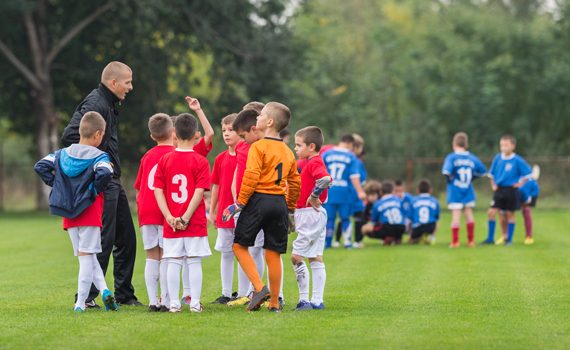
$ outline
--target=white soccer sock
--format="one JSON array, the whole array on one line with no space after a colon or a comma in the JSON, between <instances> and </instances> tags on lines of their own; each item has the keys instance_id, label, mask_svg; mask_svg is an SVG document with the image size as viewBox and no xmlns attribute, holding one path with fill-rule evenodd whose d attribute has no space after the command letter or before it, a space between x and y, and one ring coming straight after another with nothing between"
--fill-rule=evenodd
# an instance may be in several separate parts
<instances>
[{"instance_id":1,"label":"white soccer sock","mask_svg":"<svg viewBox=\"0 0 570 350\"><path fill-rule=\"evenodd\" d=\"M168 289L167 279L168 263L169 259L165 258L164 258L160 260L159 277L160 288L161 294L161 299L160 301L162 305L169 306L170 304Z\"/></svg>"},{"instance_id":2,"label":"white soccer sock","mask_svg":"<svg viewBox=\"0 0 570 350\"><path fill-rule=\"evenodd\" d=\"M264 272L265 266L265 260L264 256L263 249L262 247L249 247L248 250L254 260L260 277L263 279ZM248 295L252 292L254 291L254 287L250 282L249 288ZM268 288L269 286L269 281L267 284Z\"/></svg>"},{"instance_id":3,"label":"white soccer sock","mask_svg":"<svg viewBox=\"0 0 570 350\"><path fill-rule=\"evenodd\" d=\"M159 304L158 297L158 286L159 278L160 262L157 260L147 258L146 261L144 275L145 273L145 280L149 301L149 305L157 306Z\"/></svg>"},{"instance_id":4,"label":"white soccer sock","mask_svg":"<svg viewBox=\"0 0 570 350\"><path fill-rule=\"evenodd\" d=\"M182 269L183 290L183 297L188 296L190 296L191 290L191 286L189 278L187 262L187 258L184 258L184 261Z\"/></svg>"},{"instance_id":5,"label":"white soccer sock","mask_svg":"<svg viewBox=\"0 0 570 350\"><path fill-rule=\"evenodd\" d=\"M202 259L198 257L194 257L192 258L188 258L187 261L191 291L191 302L190 307L200 309L200 302L202 286Z\"/></svg>"},{"instance_id":6,"label":"white soccer sock","mask_svg":"<svg viewBox=\"0 0 570 350\"><path fill-rule=\"evenodd\" d=\"M77 300L75 306L80 308L85 309L85 302L88 296L91 285L93 281L93 261L91 255L85 255L83 256L78 256L79 263L78 286L78 293Z\"/></svg>"},{"instance_id":7,"label":"white soccer sock","mask_svg":"<svg viewBox=\"0 0 570 350\"><path fill-rule=\"evenodd\" d=\"M168 293L170 297L170 308L181 308L179 297L180 283L180 272L182 267L183 261L182 259L168 259L167 281L168 287Z\"/></svg>"},{"instance_id":8,"label":"white soccer sock","mask_svg":"<svg viewBox=\"0 0 570 350\"><path fill-rule=\"evenodd\" d=\"M242 269L240 264L238 264L238 297L243 297L248 296L251 283L250 283L249 279L246 274Z\"/></svg>"},{"instance_id":9,"label":"white soccer sock","mask_svg":"<svg viewBox=\"0 0 570 350\"><path fill-rule=\"evenodd\" d=\"M311 301L311 303L317 305L323 302L324 289L326 281L326 274L325 263L314 261L310 263L312 272L313 290Z\"/></svg>"},{"instance_id":10,"label":"white soccer sock","mask_svg":"<svg viewBox=\"0 0 570 350\"><path fill-rule=\"evenodd\" d=\"M107 289L108 289L103 271L102 270L99 262L97 259L96 254L92 254L93 268L93 283L97 289L101 292L102 292Z\"/></svg>"},{"instance_id":11,"label":"white soccer sock","mask_svg":"<svg viewBox=\"0 0 570 350\"><path fill-rule=\"evenodd\" d=\"M230 251L231 252L221 252L221 273L222 291L222 295L227 297L231 297L232 293L233 280L234 260L234 253Z\"/></svg>"},{"instance_id":12,"label":"white soccer sock","mask_svg":"<svg viewBox=\"0 0 570 350\"><path fill-rule=\"evenodd\" d=\"M297 281L299 289L299 301L309 301L309 271L304 261L298 264L293 266Z\"/></svg>"},{"instance_id":13,"label":"white soccer sock","mask_svg":"<svg viewBox=\"0 0 570 350\"><path fill-rule=\"evenodd\" d=\"M344 244L350 244L351 242L353 227L352 229L352 224L351 221L346 229L342 231L342 236L344 240Z\"/></svg>"}]
</instances>

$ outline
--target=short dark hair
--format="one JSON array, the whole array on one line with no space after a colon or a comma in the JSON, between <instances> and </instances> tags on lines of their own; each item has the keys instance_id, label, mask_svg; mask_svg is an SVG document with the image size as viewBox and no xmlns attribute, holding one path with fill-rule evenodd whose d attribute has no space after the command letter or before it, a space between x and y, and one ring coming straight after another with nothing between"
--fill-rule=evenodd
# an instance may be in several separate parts
<instances>
[{"instance_id":1,"label":"short dark hair","mask_svg":"<svg viewBox=\"0 0 570 350\"><path fill-rule=\"evenodd\" d=\"M509 134L504 134L506 135L501 136L500 140L508 140L514 145L516 145L516 141L515 137Z\"/></svg>"},{"instance_id":2,"label":"short dark hair","mask_svg":"<svg viewBox=\"0 0 570 350\"><path fill-rule=\"evenodd\" d=\"M192 139L198 130L198 123L196 119L192 114L186 113L182 113L176 117L175 123L174 125L177 138L181 140L188 140Z\"/></svg>"},{"instance_id":3,"label":"short dark hair","mask_svg":"<svg viewBox=\"0 0 570 350\"><path fill-rule=\"evenodd\" d=\"M295 136L301 138L305 144L310 145L311 143L315 144L315 151L319 152L324 142L324 138L321 129L315 126L309 126L304 128L297 131Z\"/></svg>"},{"instance_id":4,"label":"short dark hair","mask_svg":"<svg viewBox=\"0 0 570 350\"><path fill-rule=\"evenodd\" d=\"M272 119L275 125L275 129L279 132L284 129L288 126L291 118L291 113L289 108L285 105L281 103L277 102L269 102L265 105L264 109L268 119Z\"/></svg>"},{"instance_id":5,"label":"short dark hair","mask_svg":"<svg viewBox=\"0 0 570 350\"><path fill-rule=\"evenodd\" d=\"M453 144L459 147L466 148L468 148L468 135L464 132L459 132L455 134L453 138Z\"/></svg>"},{"instance_id":6,"label":"short dark hair","mask_svg":"<svg viewBox=\"0 0 570 350\"><path fill-rule=\"evenodd\" d=\"M245 110L250 109L255 111L259 114L264 107L265 105L264 103L256 101L252 101L243 106L242 110Z\"/></svg>"},{"instance_id":7,"label":"short dark hair","mask_svg":"<svg viewBox=\"0 0 570 350\"><path fill-rule=\"evenodd\" d=\"M379 196L380 197L382 193L382 185L379 181L373 180L369 180L364 187L364 191L367 195L371 195L375 194Z\"/></svg>"},{"instance_id":8,"label":"short dark hair","mask_svg":"<svg viewBox=\"0 0 570 350\"><path fill-rule=\"evenodd\" d=\"M234 122L238 114L236 113L232 113L222 118L221 123L222 127L224 125L228 125L228 124L233 126L233 122ZM233 130L233 127L232 128Z\"/></svg>"},{"instance_id":9,"label":"short dark hair","mask_svg":"<svg viewBox=\"0 0 570 350\"><path fill-rule=\"evenodd\" d=\"M157 113L149 118L148 124L148 128L152 137L157 141L162 141L168 139L171 135L172 130L173 126L173 121L170 116L164 113Z\"/></svg>"},{"instance_id":10,"label":"short dark hair","mask_svg":"<svg viewBox=\"0 0 570 350\"><path fill-rule=\"evenodd\" d=\"M393 193L394 188L394 184L390 181L386 181L382 182L382 195L387 195Z\"/></svg>"},{"instance_id":11,"label":"short dark hair","mask_svg":"<svg viewBox=\"0 0 570 350\"><path fill-rule=\"evenodd\" d=\"M355 140L352 134L345 134L341 136L340 141L340 142L345 143L353 144L354 146Z\"/></svg>"},{"instance_id":12,"label":"short dark hair","mask_svg":"<svg viewBox=\"0 0 570 350\"><path fill-rule=\"evenodd\" d=\"M399 187L403 186L404 184L404 182L400 179L398 179L394 181L394 186Z\"/></svg>"},{"instance_id":13,"label":"short dark hair","mask_svg":"<svg viewBox=\"0 0 570 350\"><path fill-rule=\"evenodd\" d=\"M431 189L431 184L429 180L425 179L421 179L418 184L418 192L421 193L429 193Z\"/></svg>"},{"instance_id":14,"label":"short dark hair","mask_svg":"<svg viewBox=\"0 0 570 350\"><path fill-rule=\"evenodd\" d=\"M233 122L232 126L233 130L237 132L242 131L250 131L251 128L256 125L257 119L259 113L252 109L247 109L239 112Z\"/></svg>"}]
</instances>

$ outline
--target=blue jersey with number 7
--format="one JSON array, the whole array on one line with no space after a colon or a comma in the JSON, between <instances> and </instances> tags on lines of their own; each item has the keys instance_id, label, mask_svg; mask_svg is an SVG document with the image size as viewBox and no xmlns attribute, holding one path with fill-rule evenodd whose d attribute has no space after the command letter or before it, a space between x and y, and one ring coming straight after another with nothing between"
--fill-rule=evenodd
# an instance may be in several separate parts
<instances>
[{"instance_id":1,"label":"blue jersey with number 7","mask_svg":"<svg viewBox=\"0 0 570 350\"><path fill-rule=\"evenodd\" d=\"M449 204L454 203L460 203L464 204L474 202L476 198L472 182L474 178L484 176L487 172L485 165L474 155L466 151L464 152L455 152L448 155L445 159L442 170L442 174L446 176L448 180L447 189L447 201Z\"/></svg>"},{"instance_id":2,"label":"blue jersey with number 7","mask_svg":"<svg viewBox=\"0 0 570 350\"><path fill-rule=\"evenodd\" d=\"M352 184L351 179L355 177L359 178L360 176L357 158L351 151L339 148L334 148L325 152L322 156L328 171L331 176L333 181L328 193L328 203L333 203L340 204L345 203L351 205L352 203Z\"/></svg>"}]
</instances>

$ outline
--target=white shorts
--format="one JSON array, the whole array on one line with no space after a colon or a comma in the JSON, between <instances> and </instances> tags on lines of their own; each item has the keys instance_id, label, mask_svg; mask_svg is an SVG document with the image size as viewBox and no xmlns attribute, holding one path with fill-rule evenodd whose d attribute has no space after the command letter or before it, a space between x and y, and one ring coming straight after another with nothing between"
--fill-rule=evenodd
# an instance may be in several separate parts
<instances>
[{"instance_id":1,"label":"white shorts","mask_svg":"<svg viewBox=\"0 0 570 350\"><path fill-rule=\"evenodd\" d=\"M217 230L218 234L216 240L215 246L215 250L221 252L231 252L234 241L235 234L233 228L218 228Z\"/></svg>"},{"instance_id":2,"label":"white shorts","mask_svg":"<svg viewBox=\"0 0 570 350\"><path fill-rule=\"evenodd\" d=\"M475 207L475 203L473 200L472 202L464 203L449 203L448 205L448 209L451 210L460 210L466 208L473 208Z\"/></svg>"},{"instance_id":3,"label":"white shorts","mask_svg":"<svg viewBox=\"0 0 570 350\"><path fill-rule=\"evenodd\" d=\"M142 235L143 244L145 250L147 250L157 247L163 248L163 225L144 225L140 227Z\"/></svg>"},{"instance_id":4,"label":"white shorts","mask_svg":"<svg viewBox=\"0 0 570 350\"><path fill-rule=\"evenodd\" d=\"M75 256L78 256L78 252L87 253L98 253L102 252L101 243L101 231L100 227L96 226L80 226L78 227L68 228L67 230L72 243L73 248Z\"/></svg>"},{"instance_id":5,"label":"white shorts","mask_svg":"<svg viewBox=\"0 0 570 350\"><path fill-rule=\"evenodd\" d=\"M295 209L295 226L298 236L293 242L293 254L308 258L315 258L323 255L323 252L325 243L327 216L325 209L321 207L317 212L312 207L310 208Z\"/></svg>"},{"instance_id":6,"label":"white shorts","mask_svg":"<svg viewBox=\"0 0 570 350\"><path fill-rule=\"evenodd\" d=\"M199 257L207 257L212 254L209 245L207 236L205 237L192 237L170 238L164 238L163 243L163 258Z\"/></svg>"},{"instance_id":7,"label":"white shorts","mask_svg":"<svg viewBox=\"0 0 570 350\"><path fill-rule=\"evenodd\" d=\"M260 231L256 237L256 239L253 247L259 248L263 248L264 244L264 234L263 230L260 230ZM240 212L234 216L234 220L236 227L239 216Z\"/></svg>"}]
</instances>

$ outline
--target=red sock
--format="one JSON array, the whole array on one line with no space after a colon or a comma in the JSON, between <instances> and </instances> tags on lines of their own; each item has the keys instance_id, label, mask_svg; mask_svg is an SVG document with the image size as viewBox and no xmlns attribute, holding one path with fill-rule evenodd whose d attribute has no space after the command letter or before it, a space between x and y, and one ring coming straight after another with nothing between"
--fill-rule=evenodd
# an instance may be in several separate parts
<instances>
[{"instance_id":1,"label":"red sock","mask_svg":"<svg viewBox=\"0 0 570 350\"><path fill-rule=\"evenodd\" d=\"M524 219L526 237L532 237L532 210L530 206L524 206L522 212Z\"/></svg>"},{"instance_id":2,"label":"red sock","mask_svg":"<svg viewBox=\"0 0 570 350\"><path fill-rule=\"evenodd\" d=\"M454 244L459 242L459 227L452 227L452 243L454 243Z\"/></svg>"},{"instance_id":3,"label":"red sock","mask_svg":"<svg viewBox=\"0 0 570 350\"><path fill-rule=\"evenodd\" d=\"M474 240L474 222L468 222L466 226L467 226L467 230L468 242L473 242Z\"/></svg>"}]
</instances>

